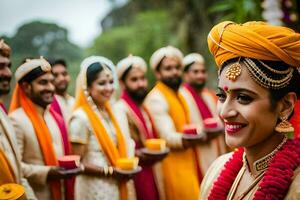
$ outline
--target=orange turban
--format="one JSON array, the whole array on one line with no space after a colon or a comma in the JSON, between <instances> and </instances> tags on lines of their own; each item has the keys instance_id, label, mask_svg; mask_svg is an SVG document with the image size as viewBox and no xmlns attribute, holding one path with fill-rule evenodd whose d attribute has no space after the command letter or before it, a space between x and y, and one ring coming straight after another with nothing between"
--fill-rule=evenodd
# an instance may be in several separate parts
<instances>
[{"instance_id":1,"label":"orange turban","mask_svg":"<svg viewBox=\"0 0 300 200\"><path fill-rule=\"evenodd\" d=\"M273 26L263 22L248 22L243 24L239 24L229 21L220 23L213 27L208 36L208 46L210 51L213 55L218 66L219 67L226 61L233 58L242 57L255 58L253 59L276 61L282 61L294 67L300 67L300 34L299 34L288 28L279 26Z\"/></svg>"}]
</instances>

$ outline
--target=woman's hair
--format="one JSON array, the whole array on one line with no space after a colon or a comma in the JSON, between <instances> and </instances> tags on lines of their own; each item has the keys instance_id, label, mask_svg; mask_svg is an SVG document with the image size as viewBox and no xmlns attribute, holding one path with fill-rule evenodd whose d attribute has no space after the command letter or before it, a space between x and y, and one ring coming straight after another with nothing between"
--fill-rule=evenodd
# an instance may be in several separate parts
<instances>
[{"instance_id":1,"label":"woman's hair","mask_svg":"<svg viewBox=\"0 0 300 200\"><path fill-rule=\"evenodd\" d=\"M99 74L104 68L105 67L109 69L110 71L112 70L108 67L98 62L95 62L88 66L86 74L87 81L87 85L89 88L96 79L97 79Z\"/></svg>"},{"instance_id":2,"label":"woman's hair","mask_svg":"<svg viewBox=\"0 0 300 200\"><path fill-rule=\"evenodd\" d=\"M288 83L288 84L283 87L277 89L265 87L265 88L269 90L270 94L269 99L270 97L271 108L274 108L277 104L284 96L290 92L295 92L297 96L298 100L300 97L300 74L299 72L295 67L292 73L292 77ZM281 71L283 72L289 69L291 66L281 61L273 61L259 60L251 58L250 58L255 64L266 76L266 77L270 78L274 80L280 80L284 79L288 75L284 74L277 73L274 71ZM242 58L237 58L231 59L225 62L221 67L219 72L221 75L221 73L225 67L231 64L239 61L241 63L245 63L248 58L240 57ZM255 81L263 87L264 87L263 85L262 80L255 78ZM254 75L249 74L253 79ZM274 69L275 70L270 70L270 68Z\"/></svg>"}]
</instances>

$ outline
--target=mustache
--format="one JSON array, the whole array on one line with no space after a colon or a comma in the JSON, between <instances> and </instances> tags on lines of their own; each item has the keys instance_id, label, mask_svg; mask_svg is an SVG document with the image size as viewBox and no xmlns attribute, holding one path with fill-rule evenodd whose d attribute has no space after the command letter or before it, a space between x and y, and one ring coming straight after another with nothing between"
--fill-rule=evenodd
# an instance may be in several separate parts
<instances>
[{"instance_id":1,"label":"mustache","mask_svg":"<svg viewBox=\"0 0 300 200\"><path fill-rule=\"evenodd\" d=\"M0 76L0 81L8 81L8 83L11 79L11 77L7 76Z\"/></svg>"}]
</instances>

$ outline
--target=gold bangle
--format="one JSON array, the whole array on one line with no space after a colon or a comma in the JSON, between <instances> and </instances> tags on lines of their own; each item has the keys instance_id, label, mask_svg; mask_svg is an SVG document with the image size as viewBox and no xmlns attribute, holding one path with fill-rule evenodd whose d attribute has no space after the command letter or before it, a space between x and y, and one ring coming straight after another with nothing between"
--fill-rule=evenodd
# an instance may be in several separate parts
<instances>
[{"instance_id":1,"label":"gold bangle","mask_svg":"<svg viewBox=\"0 0 300 200\"><path fill-rule=\"evenodd\" d=\"M114 170L113 167L109 166L111 167L108 167L108 171L109 175L112 175Z\"/></svg>"},{"instance_id":2,"label":"gold bangle","mask_svg":"<svg viewBox=\"0 0 300 200\"><path fill-rule=\"evenodd\" d=\"M106 166L104 167L103 168L103 172L106 177L108 173L108 167Z\"/></svg>"}]
</instances>

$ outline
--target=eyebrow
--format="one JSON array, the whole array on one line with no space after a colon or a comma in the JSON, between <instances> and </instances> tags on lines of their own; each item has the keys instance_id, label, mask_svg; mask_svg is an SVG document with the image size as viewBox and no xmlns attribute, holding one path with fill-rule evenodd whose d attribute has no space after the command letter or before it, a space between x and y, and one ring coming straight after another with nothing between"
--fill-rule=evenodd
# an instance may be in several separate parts
<instances>
[{"instance_id":1,"label":"eyebrow","mask_svg":"<svg viewBox=\"0 0 300 200\"><path fill-rule=\"evenodd\" d=\"M240 92L244 92L251 93L253 95L257 96L259 95L255 92L244 88L237 88L235 89L229 90L237 93ZM222 88L218 87L218 90L224 91Z\"/></svg>"}]
</instances>

